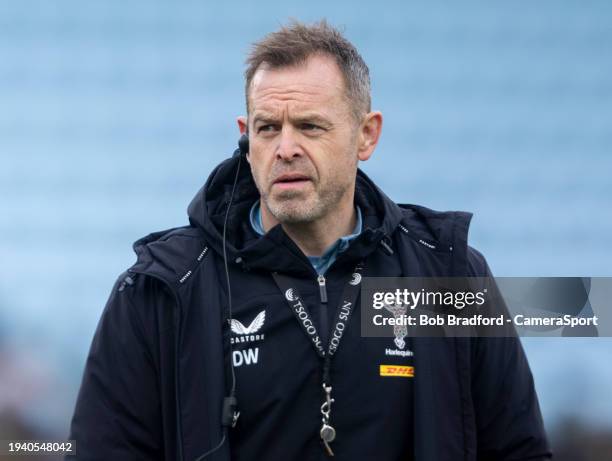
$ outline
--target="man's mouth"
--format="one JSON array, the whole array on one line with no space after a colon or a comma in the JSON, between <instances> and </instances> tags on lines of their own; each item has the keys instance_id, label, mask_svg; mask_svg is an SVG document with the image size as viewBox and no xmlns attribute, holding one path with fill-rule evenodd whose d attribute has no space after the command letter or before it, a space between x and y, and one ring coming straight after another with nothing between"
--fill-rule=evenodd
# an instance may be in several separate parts
<instances>
[{"instance_id":1,"label":"man's mouth","mask_svg":"<svg viewBox=\"0 0 612 461\"><path fill-rule=\"evenodd\" d=\"M309 177L305 175L299 174L286 174L282 175L275 179L273 184L283 189L290 189L300 187L311 181Z\"/></svg>"}]
</instances>

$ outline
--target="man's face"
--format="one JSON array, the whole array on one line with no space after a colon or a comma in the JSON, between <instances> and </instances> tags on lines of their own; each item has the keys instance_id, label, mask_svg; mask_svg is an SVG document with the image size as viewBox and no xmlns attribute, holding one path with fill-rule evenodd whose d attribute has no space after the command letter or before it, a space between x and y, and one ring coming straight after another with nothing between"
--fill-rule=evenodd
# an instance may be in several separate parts
<instances>
[{"instance_id":1,"label":"man's face","mask_svg":"<svg viewBox=\"0 0 612 461\"><path fill-rule=\"evenodd\" d=\"M353 201L355 179L358 160L357 143L357 124L351 114L351 108L346 97L344 81L341 72L332 58L316 55L309 58L303 65L274 69L260 67L255 74L251 84L249 100L250 111L248 122L250 146L249 161L254 180L266 207L279 222L286 223L311 222L328 215L343 200Z\"/></svg>"}]
</instances>

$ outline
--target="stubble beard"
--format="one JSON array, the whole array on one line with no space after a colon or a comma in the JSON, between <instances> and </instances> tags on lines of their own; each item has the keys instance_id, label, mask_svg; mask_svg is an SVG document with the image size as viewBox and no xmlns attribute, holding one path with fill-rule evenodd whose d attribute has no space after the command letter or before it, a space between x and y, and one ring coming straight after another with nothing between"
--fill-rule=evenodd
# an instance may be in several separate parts
<instances>
[{"instance_id":1,"label":"stubble beard","mask_svg":"<svg viewBox=\"0 0 612 461\"><path fill-rule=\"evenodd\" d=\"M306 192L300 191L285 191L278 193L272 194L268 191L263 193L260 189L260 194L265 205L274 217L281 223L291 224L308 223L321 219L335 209L349 188L349 185L333 181L325 187L318 189L316 183L311 183L314 189Z\"/></svg>"},{"instance_id":2,"label":"stubble beard","mask_svg":"<svg viewBox=\"0 0 612 461\"><path fill-rule=\"evenodd\" d=\"M255 184L266 207L279 222L285 224L301 224L314 222L332 213L339 205L344 196L352 188L353 184L347 177L356 174L358 161L356 157L348 160L353 162L351 174L336 172L335 176L328 178L323 184L313 179L314 174L307 174L314 170L308 167L299 168L294 165L294 171L300 171L306 173L311 179L310 185L306 191L300 191L286 190L274 193L271 178L279 176L282 171L275 170L269 179L260 182L252 169Z\"/></svg>"}]
</instances>

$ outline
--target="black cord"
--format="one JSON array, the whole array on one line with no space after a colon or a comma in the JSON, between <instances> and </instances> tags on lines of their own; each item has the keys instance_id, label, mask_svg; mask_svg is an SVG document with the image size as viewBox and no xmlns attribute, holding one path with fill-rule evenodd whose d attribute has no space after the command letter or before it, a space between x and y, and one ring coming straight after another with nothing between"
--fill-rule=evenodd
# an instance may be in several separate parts
<instances>
[{"instance_id":1,"label":"black cord","mask_svg":"<svg viewBox=\"0 0 612 461\"><path fill-rule=\"evenodd\" d=\"M223 228L223 234L222 238L223 242L223 248L224 266L226 278L228 295L228 316L227 321L229 326L231 326L232 312L232 295L227 258L226 243L226 233L229 214L233 200L241 165L242 155L240 155L238 159L238 163L229 202L227 206ZM235 399L236 380L234 367L232 362L233 358L233 348L230 340L229 345L229 351L231 375L231 385L229 398ZM209 456L221 448L225 442L227 437L227 425L223 429L223 435L221 440L218 445L198 457L195 461L202 461ZM225 411L225 403L223 409Z\"/></svg>"},{"instance_id":2,"label":"black cord","mask_svg":"<svg viewBox=\"0 0 612 461\"><path fill-rule=\"evenodd\" d=\"M219 444L215 447L207 452L206 452L196 459L195 461L201 461L205 459L208 456L216 451L221 448L221 447L224 443L226 438L227 429L224 428L223 436Z\"/></svg>"},{"instance_id":3,"label":"black cord","mask_svg":"<svg viewBox=\"0 0 612 461\"><path fill-rule=\"evenodd\" d=\"M227 285L228 293L228 326L231 326L232 312L232 296L228 265L226 247L226 237L227 223L238 179L241 165L242 155L239 158L231 194L224 221L223 234L223 247L224 265ZM235 398L235 389L236 385L235 372L232 362L233 352L233 348L230 340L229 344L230 348L230 359L232 384L230 390L230 396Z\"/></svg>"}]
</instances>

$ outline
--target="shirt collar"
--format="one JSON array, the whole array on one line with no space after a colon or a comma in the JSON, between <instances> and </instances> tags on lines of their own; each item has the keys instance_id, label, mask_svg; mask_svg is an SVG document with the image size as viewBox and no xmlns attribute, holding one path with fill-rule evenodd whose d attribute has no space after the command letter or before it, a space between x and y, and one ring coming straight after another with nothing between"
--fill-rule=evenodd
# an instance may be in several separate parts
<instances>
[{"instance_id":1,"label":"shirt collar","mask_svg":"<svg viewBox=\"0 0 612 461\"><path fill-rule=\"evenodd\" d=\"M361 233L362 229L362 216L360 207L355 204L356 214L356 223L352 233L341 237L338 240L325 250L322 256L315 258L324 258L326 254L331 253L337 248L338 251L343 251L348 247L349 243ZM250 222L253 229L258 235L264 235L265 233L262 220L260 202L258 199L252 206L250 210Z\"/></svg>"}]
</instances>

